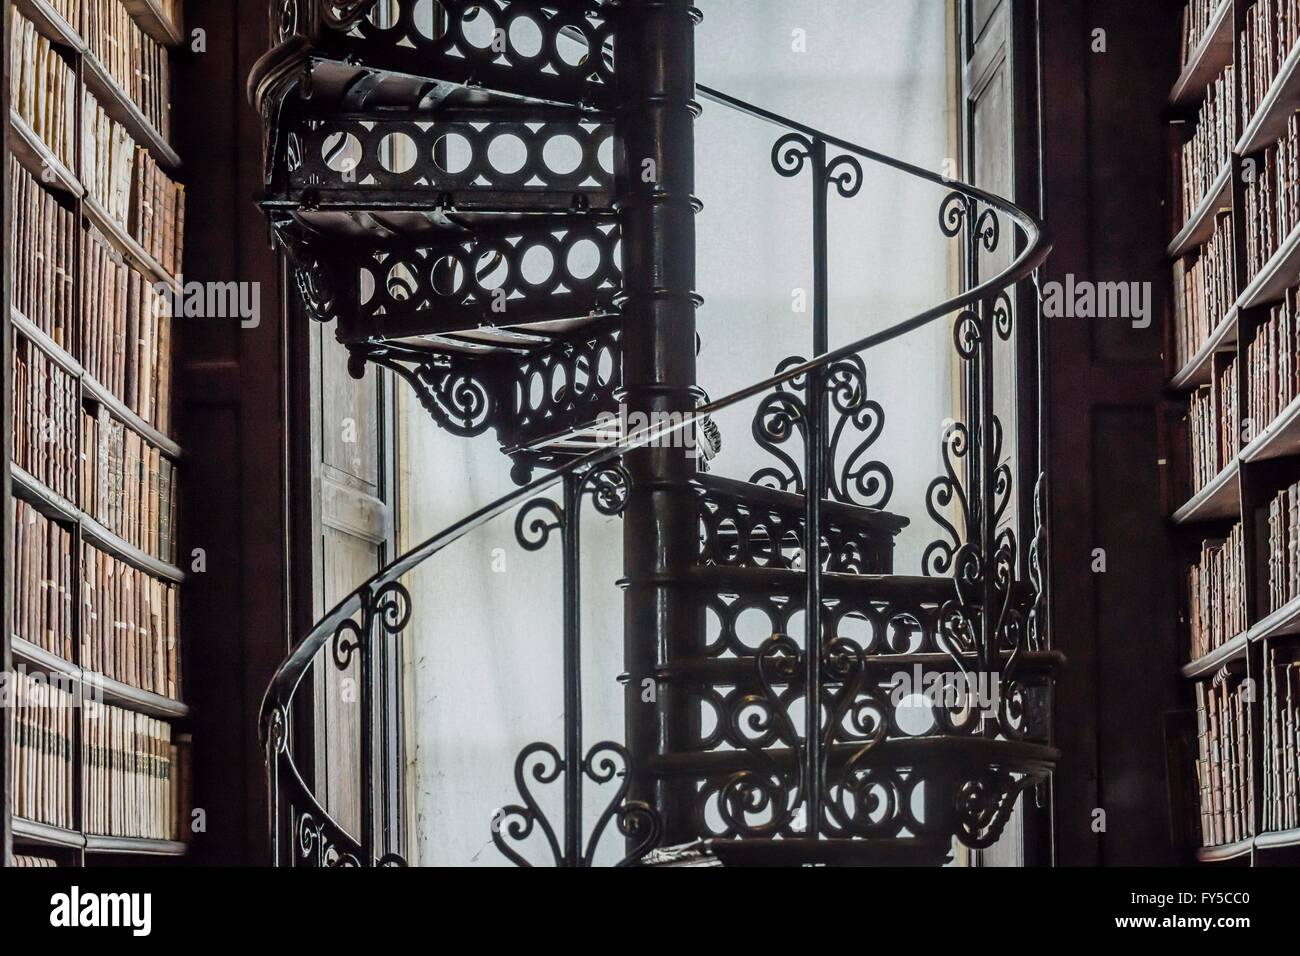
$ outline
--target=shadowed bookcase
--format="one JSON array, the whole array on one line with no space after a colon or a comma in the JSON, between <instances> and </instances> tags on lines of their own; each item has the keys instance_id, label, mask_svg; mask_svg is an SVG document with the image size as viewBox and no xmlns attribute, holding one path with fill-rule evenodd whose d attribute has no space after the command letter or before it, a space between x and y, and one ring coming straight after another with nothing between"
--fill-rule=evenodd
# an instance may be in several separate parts
<instances>
[{"instance_id":1,"label":"shadowed bookcase","mask_svg":"<svg viewBox=\"0 0 1300 956\"><path fill-rule=\"evenodd\" d=\"M1181 568L1186 640L1182 667L1195 708L1195 722L1186 722L1187 746L1170 760L1171 800L1200 861L1262 866L1300 862L1300 719L1300 341L1300 14L1300 0L1191 0L1183 20L1183 69L1171 92L1169 111L1174 178L1172 242L1173 302L1168 330L1169 390L1178 402L1161 460L1166 469L1172 520L1187 557Z\"/></svg>"},{"instance_id":2,"label":"shadowed bookcase","mask_svg":"<svg viewBox=\"0 0 1300 956\"><path fill-rule=\"evenodd\" d=\"M6 863L18 866L72 866L185 856L190 828L188 707L183 702L182 638L177 624L184 586L175 525L184 455L173 437L171 296L182 273L185 199L180 158L171 147L169 57L182 40L179 0L23 0L5 3L6 267L4 297L5 387L5 661L6 685L4 772Z\"/></svg>"}]
</instances>

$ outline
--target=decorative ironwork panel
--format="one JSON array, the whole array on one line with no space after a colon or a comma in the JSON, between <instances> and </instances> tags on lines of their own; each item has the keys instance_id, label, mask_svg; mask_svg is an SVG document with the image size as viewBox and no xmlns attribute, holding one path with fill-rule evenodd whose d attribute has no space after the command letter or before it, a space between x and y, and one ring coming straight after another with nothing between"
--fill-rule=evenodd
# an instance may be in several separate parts
<instances>
[{"instance_id":1,"label":"decorative ironwork panel","mask_svg":"<svg viewBox=\"0 0 1300 956\"><path fill-rule=\"evenodd\" d=\"M870 457L870 449L880 437L885 423L882 405L868 397L865 366L860 356L853 356L832 364L824 379L832 423L824 446L826 493L832 500L882 510L892 498L894 475L884 463ZM805 487L801 458L782 447L797 434L806 442L808 411L806 400L807 379L800 377L764 398L753 419L753 435L758 445L778 460L778 464L760 469L749 480L766 487L803 494ZM805 358L793 356L780 363L775 371L779 373L805 363Z\"/></svg>"},{"instance_id":2,"label":"decorative ironwork panel","mask_svg":"<svg viewBox=\"0 0 1300 956\"><path fill-rule=\"evenodd\" d=\"M599 105L611 102L616 53L614 23L597 0L335 0L278 0L272 10L272 27L278 43L287 44L297 38L308 40L319 56L359 63L368 68L475 86L510 95L577 105Z\"/></svg>"},{"instance_id":3,"label":"decorative ironwork panel","mask_svg":"<svg viewBox=\"0 0 1300 956\"><path fill-rule=\"evenodd\" d=\"M507 328L544 323L576 323L611 314L622 288L618 227L613 221L570 217L545 225L479 231L477 236L452 238L428 245L384 244L332 237L311 230L290 219L273 221L274 230L289 258L302 303L310 318L325 322L338 320L340 340L355 343L480 329Z\"/></svg>"},{"instance_id":4,"label":"decorative ironwork panel","mask_svg":"<svg viewBox=\"0 0 1300 956\"><path fill-rule=\"evenodd\" d=\"M729 493L712 484L697 482L695 486L701 531L701 563L712 566L801 569L807 557L804 508L797 498L785 505L765 500L759 491ZM823 569L830 572L861 574L888 574L893 568L894 535L904 522L884 526L865 513L857 522L850 515L828 515L823 519L822 538Z\"/></svg>"},{"instance_id":5,"label":"decorative ironwork panel","mask_svg":"<svg viewBox=\"0 0 1300 956\"><path fill-rule=\"evenodd\" d=\"M327 207L332 203L365 208L400 207L432 203L460 211L610 211L613 205L613 125L574 118L547 120L535 110L516 113L457 111L452 119L445 115L393 117L377 111L372 115L302 117L288 126L283 160L288 188L304 195L309 204Z\"/></svg>"},{"instance_id":6,"label":"decorative ironwork panel","mask_svg":"<svg viewBox=\"0 0 1300 956\"><path fill-rule=\"evenodd\" d=\"M512 403L507 432L501 439L507 447L521 449L563 430L600 422L603 416L614 414L618 408L616 394L621 383L620 331L615 328L605 328L595 334L572 338L518 358L515 364Z\"/></svg>"}]
</instances>

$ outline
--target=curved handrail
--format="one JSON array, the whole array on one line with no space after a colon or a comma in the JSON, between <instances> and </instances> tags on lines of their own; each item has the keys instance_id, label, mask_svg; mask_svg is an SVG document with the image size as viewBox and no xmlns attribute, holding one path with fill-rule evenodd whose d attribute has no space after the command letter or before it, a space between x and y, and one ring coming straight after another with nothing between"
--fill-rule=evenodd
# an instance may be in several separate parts
<instances>
[{"instance_id":1,"label":"curved handrail","mask_svg":"<svg viewBox=\"0 0 1300 956\"><path fill-rule=\"evenodd\" d=\"M489 504L484 505L397 558L347 596L313 627L277 670L264 696L258 725L265 746L268 721L278 708L286 707L311 662L342 623L364 609L369 598L468 533L562 481L567 476L599 464L683 430L715 412L900 337L931 322L998 293L1031 275L1052 251L1042 225L1026 211L1005 198L845 140L699 84L696 91L705 98L791 131L818 139L877 164L888 166L981 202L1007 215L1022 231L1027 242L1018 257L1000 273L970 289L894 325L817 356L701 406L677 420L642 428L607 446L574 459Z\"/></svg>"}]
</instances>

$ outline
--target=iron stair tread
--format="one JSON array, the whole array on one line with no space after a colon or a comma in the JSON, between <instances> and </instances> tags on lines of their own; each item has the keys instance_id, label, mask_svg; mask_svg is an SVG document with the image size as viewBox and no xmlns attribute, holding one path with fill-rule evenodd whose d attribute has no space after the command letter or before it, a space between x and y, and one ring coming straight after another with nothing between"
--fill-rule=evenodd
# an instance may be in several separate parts
<instances>
[{"instance_id":1,"label":"iron stair tread","mask_svg":"<svg viewBox=\"0 0 1300 956\"><path fill-rule=\"evenodd\" d=\"M291 218L300 226L323 238L338 241L366 241L387 247L445 243L476 238L489 239L520 231L558 232L581 225L617 225L618 219L614 212L596 211L574 212L569 210L472 212L435 206L426 199L423 205L412 204L410 208L385 207L353 200L333 208L295 198L266 198L260 204L269 215Z\"/></svg>"},{"instance_id":2,"label":"iron stair tread","mask_svg":"<svg viewBox=\"0 0 1300 956\"><path fill-rule=\"evenodd\" d=\"M731 686L746 685L754 681L757 657L701 657L680 659L657 667L655 673L658 679ZM952 670L953 658L944 652L923 652L918 653L882 653L866 655L864 661L867 671L879 672L920 667L923 673ZM1065 657L1059 650L1023 651L1018 655L1017 672L1025 676L1040 676L1054 673L1064 667ZM1001 656L1004 662L1009 659L1011 653L1003 650ZM967 655L973 673L975 662L973 655ZM773 681L780 685L786 681Z\"/></svg>"},{"instance_id":3,"label":"iron stair tread","mask_svg":"<svg viewBox=\"0 0 1300 956\"><path fill-rule=\"evenodd\" d=\"M607 106L613 95L612 85L494 62L479 65L444 53L397 45L386 46L324 26L317 41L298 34L281 41L256 60L247 84L249 100L260 109L275 106L294 90L306 70L311 70L311 94L327 102L356 107L377 104L430 109L445 105L482 106L521 104L556 105L595 110Z\"/></svg>"},{"instance_id":4,"label":"iron stair tread","mask_svg":"<svg viewBox=\"0 0 1300 956\"><path fill-rule=\"evenodd\" d=\"M806 865L877 867L884 866L941 866L949 860L952 852L951 838L898 837L894 838L834 839L789 838L781 839L747 838L725 838L707 839L654 851L639 863L645 868L688 867L692 866L783 867Z\"/></svg>"},{"instance_id":5,"label":"iron stair tread","mask_svg":"<svg viewBox=\"0 0 1300 956\"><path fill-rule=\"evenodd\" d=\"M704 488L737 500L773 506L785 510L803 510L806 498L804 494L780 490L750 482L709 473L703 473L695 477L696 482ZM865 526L895 534L899 533L911 523L909 518L879 509L823 498L822 515L860 527Z\"/></svg>"},{"instance_id":6,"label":"iron stair tread","mask_svg":"<svg viewBox=\"0 0 1300 956\"><path fill-rule=\"evenodd\" d=\"M1012 771L1034 773L1050 770L1060 757L1060 751L1049 744L974 736L890 737L877 743L856 759L855 766L942 766L947 769L997 766ZM755 754L746 749L716 749L649 755L644 760L645 773L655 777L695 776L710 777L753 768ZM866 741L836 743L825 750L828 770L837 770L861 751ZM789 747L768 747L761 751L763 763L779 768L798 766L802 753Z\"/></svg>"},{"instance_id":7,"label":"iron stair tread","mask_svg":"<svg viewBox=\"0 0 1300 956\"><path fill-rule=\"evenodd\" d=\"M861 599L864 595L884 601L904 600L938 604L956 597L956 588L952 578L891 574L856 574L837 572L823 572L821 578L823 595L828 597L849 596ZM706 565L692 568L682 580L696 588L743 591L761 590L768 593L802 595L806 584L806 573L800 569Z\"/></svg>"}]
</instances>

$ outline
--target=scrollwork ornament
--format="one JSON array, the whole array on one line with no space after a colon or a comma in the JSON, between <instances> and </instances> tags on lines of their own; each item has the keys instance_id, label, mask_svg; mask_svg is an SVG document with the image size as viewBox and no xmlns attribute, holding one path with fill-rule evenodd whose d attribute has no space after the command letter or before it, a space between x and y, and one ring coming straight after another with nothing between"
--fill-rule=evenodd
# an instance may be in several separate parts
<instances>
[{"instance_id":1,"label":"scrollwork ornament","mask_svg":"<svg viewBox=\"0 0 1300 956\"><path fill-rule=\"evenodd\" d=\"M987 849L996 843L1012 813L1019 793L1033 781L1027 774L1018 780L1011 772L995 767L976 769L958 784L954 797L958 835L964 844L974 849Z\"/></svg>"},{"instance_id":2,"label":"scrollwork ornament","mask_svg":"<svg viewBox=\"0 0 1300 956\"><path fill-rule=\"evenodd\" d=\"M791 132L778 139L772 148L771 161L774 169L783 177L792 178L799 175L812 154L812 141L802 134Z\"/></svg>"},{"instance_id":3,"label":"scrollwork ornament","mask_svg":"<svg viewBox=\"0 0 1300 956\"><path fill-rule=\"evenodd\" d=\"M729 716L732 736L754 759L756 768L741 770L731 775L721 787L718 797L718 812L732 833L751 837L770 836L788 832L803 799L802 778L797 769L803 749L785 702L775 689L775 683L789 683L796 679L802 654L790 636L776 634L765 640L756 653L755 665L761 693L743 695L733 704ZM793 770L784 770L773 759L766 748L777 742L787 743L794 755ZM766 818L761 822L754 822L755 817Z\"/></svg>"},{"instance_id":4,"label":"scrollwork ornament","mask_svg":"<svg viewBox=\"0 0 1300 956\"><path fill-rule=\"evenodd\" d=\"M536 552L546 548L552 533L562 528L564 519L563 508L551 499L542 497L531 500L521 507L516 519L515 536L521 547L530 552Z\"/></svg>"},{"instance_id":5,"label":"scrollwork ornament","mask_svg":"<svg viewBox=\"0 0 1300 956\"><path fill-rule=\"evenodd\" d=\"M827 472L830 477L828 491L834 500L877 509L886 508L892 496L893 474L882 461L867 458L869 450L882 435L884 424L884 409L879 403L867 397L865 366L860 357L856 355L831 365L826 382L832 407L838 414L827 448ZM837 467L840 443L850 424L859 437L857 443L841 467Z\"/></svg>"},{"instance_id":6,"label":"scrollwork ornament","mask_svg":"<svg viewBox=\"0 0 1300 956\"><path fill-rule=\"evenodd\" d=\"M803 436L807 420L806 405L798 398L783 389L764 397L755 415L752 428L756 443L780 462L780 466L768 466L754 473L750 479L752 483L798 494L803 492L803 479L801 470L795 458L779 446L789 441L796 431Z\"/></svg>"},{"instance_id":7,"label":"scrollwork ornament","mask_svg":"<svg viewBox=\"0 0 1300 956\"><path fill-rule=\"evenodd\" d=\"M390 635L400 634L409 622L412 611L412 601L408 590L399 582L395 581L386 584L375 593L372 603L372 614L384 632Z\"/></svg>"},{"instance_id":8,"label":"scrollwork ornament","mask_svg":"<svg viewBox=\"0 0 1300 956\"><path fill-rule=\"evenodd\" d=\"M926 509L930 517L939 527L943 536L927 545L922 558L922 574L929 576L944 576L952 569L954 558L962 543L956 525L945 513L955 502L956 518L964 529L969 526L970 512L965 490L958 476L958 464L968 455L970 448L969 430L964 423L953 421L945 431L942 446L945 474L933 480L926 491Z\"/></svg>"},{"instance_id":9,"label":"scrollwork ornament","mask_svg":"<svg viewBox=\"0 0 1300 956\"><path fill-rule=\"evenodd\" d=\"M367 16L376 4L378 0L324 0L321 13L323 21L333 29L346 30Z\"/></svg>"},{"instance_id":10,"label":"scrollwork ornament","mask_svg":"<svg viewBox=\"0 0 1300 956\"><path fill-rule=\"evenodd\" d=\"M825 175L828 185L834 185L840 196L844 198L852 198L857 195L863 184L863 171L860 162L853 156L844 153L826 165Z\"/></svg>"},{"instance_id":11,"label":"scrollwork ornament","mask_svg":"<svg viewBox=\"0 0 1300 956\"><path fill-rule=\"evenodd\" d=\"M991 207L985 209L979 216L974 226L975 240L982 244L987 252L992 252L997 249L1000 237L1000 223L996 210Z\"/></svg>"},{"instance_id":12,"label":"scrollwork ornament","mask_svg":"<svg viewBox=\"0 0 1300 956\"><path fill-rule=\"evenodd\" d=\"M971 211L972 200L963 193L958 191L954 191L947 194L942 201L940 206L939 219L940 228L944 235L952 238L958 236Z\"/></svg>"},{"instance_id":13,"label":"scrollwork ornament","mask_svg":"<svg viewBox=\"0 0 1300 956\"><path fill-rule=\"evenodd\" d=\"M554 830L545 814L541 810L531 790L529 779L544 785L558 780L565 771L564 761L556 748L548 743L536 742L525 747L516 758L514 773L517 791L524 804L503 807L494 819L492 827L492 840L499 851L519 867L532 867L531 863L506 841L508 839L517 843L529 838L536 829L540 829L548 846L555 866L563 866L564 859Z\"/></svg>"},{"instance_id":14,"label":"scrollwork ornament","mask_svg":"<svg viewBox=\"0 0 1300 956\"><path fill-rule=\"evenodd\" d=\"M1033 502L1035 527L1035 534L1028 551L1028 571L1032 592L1032 604L1028 615L1027 634L1030 647L1035 650L1046 648L1046 581L1043 564L1043 557L1047 548L1045 514L1046 474L1041 472L1035 485Z\"/></svg>"},{"instance_id":15,"label":"scrollwork ornament","mask_svg":"<svg viewBox=\"0 0 1300 956\"><path fill-rule=\"evenodd\" d=\"M605 741L591 746L583 760L583 775L600 787L616 779L622 780L592 829L581 864L590 867L609 821L614 820L619 831L625 838L638 840L615 866L622 867L636 863L657 845L662 829L661 817L653 808L641 801L625 801L630 783L627 775L628 755L625 748L613 742Z\"/></svg>"},{"instance_id":16,"label":"scrollwork ornament","mask_svg":"<svg viewBox=\"0 0 1300 956\"><path fill-rule=\"evenodd\" d=\"M298 0L279 0L274 9L275 13L274 31L278 41L282 42L299 33L299 7Z\"/></svg>"},{"instance_id":17,"label":"scrollwork ornament","mask_svg":"<svg viewBox=\"0 0 1300 956\"><path fill-rule=\"evenodd\" d=\"M953 337L955 350L963 360L969 361L975 358L978 354L983 341L983 328L978 314L975 310L967 308L961 311L954 322L953 327Z\"/></svg>"},{"instance_id":18,"label":"scrollwork ornament","mask_svg":"<svg viewBox=\"0 0 1300 956\"><path fill-rule=\"evenodd\" d=\"M998 295L993 305L993 325L999 337L1004 341L1009 341L1012 335L1014 327L1014 312L1011 297L1005 290Z\"/></svg>"},{"instance_id":19,"label":"scrollwork ornament","mask_svg":"<svg viewBox=\"0 0 1300 956\"><path fill-rule=\"evenodd\" d=\"M333 661L340 671L347 669L351 664L354 653L361 648L365 640L365 626L352 618L347 618L341 622L336 629L331 644Z\"/></svg>"},{"instance_id":20,"label":"scrollwork ornament","mask_svg":"<svg viewBox=\"0 0 1300 956\"><path fill-rule=\"evenodd\" d=\"M585 474L580 481L579 494L588 494L597 512L610 517L622 514L626 507L631 486L631 477L626 468L619 462L608 462L598 466Z\"/></svg>"},{"instance_id":21,"label":"scrollwork ornament","mask_svg":"<svg viewBox=\"0 0 1300 956\"><path fill-rule=\"evenodd\" d=\"M477 437L497 423L500 417L497 403L489 391L487 383L491 371L484 364L465 359L457 359L387 345L356 349L354 354L389 369L405 380L413 388L420 403L440 427L459 437Z\"/></svg>"}]
</instances>

